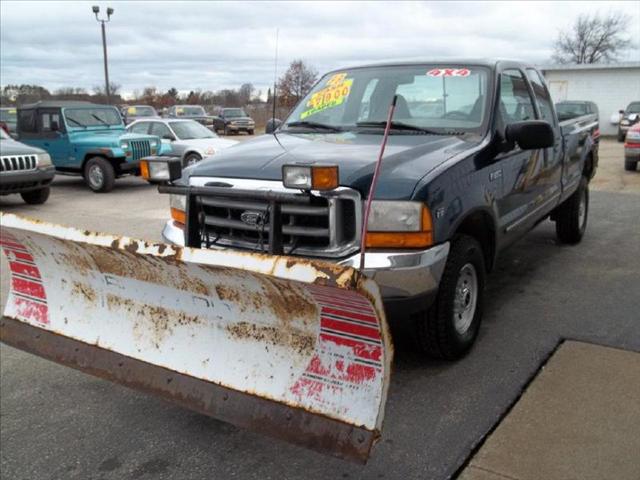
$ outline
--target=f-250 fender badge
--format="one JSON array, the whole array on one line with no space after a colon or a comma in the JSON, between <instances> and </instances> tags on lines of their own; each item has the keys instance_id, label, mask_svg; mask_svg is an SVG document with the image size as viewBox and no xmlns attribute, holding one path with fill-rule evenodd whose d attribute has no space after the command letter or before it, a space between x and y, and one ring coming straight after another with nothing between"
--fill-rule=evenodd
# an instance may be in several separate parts
<instances>
[{"instance_id":1,"label":"f-250 fender badge","mask_svg":"<svg viewBox=\"0 0 640 480\"><path fill-rule=\"evenodd\" d=\"M494 181L500 179L502 176L502 169L500 169L489 173L489 179L490 181Z\"/></svg>"}]
</instances>

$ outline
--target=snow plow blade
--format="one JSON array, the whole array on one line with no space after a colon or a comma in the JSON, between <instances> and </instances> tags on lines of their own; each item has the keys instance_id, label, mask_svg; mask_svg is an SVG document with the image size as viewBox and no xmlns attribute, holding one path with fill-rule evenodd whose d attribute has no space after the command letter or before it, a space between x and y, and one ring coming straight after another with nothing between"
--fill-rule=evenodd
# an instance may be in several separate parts
<instances>
[{"instance_id":1,"label":"snow plow blade","mask_svg":"<svg viewBox=\"0 0 640 480\"><path fill-rule=\"evenodd\" d=\"M393 351L377 286L354 269L297 258L249 253L183 248L57 226L8 214L0 214L0 243L11 273L10 290L0 328L0 339L8 345L109 380L156 395L193 410L263 434L352 461L365 462L381 432Z\"/></svg>"}]
</instances>

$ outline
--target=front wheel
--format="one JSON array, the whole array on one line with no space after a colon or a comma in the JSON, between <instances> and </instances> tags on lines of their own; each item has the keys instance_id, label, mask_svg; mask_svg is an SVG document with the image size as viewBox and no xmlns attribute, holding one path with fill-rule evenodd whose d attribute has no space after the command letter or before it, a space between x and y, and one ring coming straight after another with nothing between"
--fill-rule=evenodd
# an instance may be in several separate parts
<instances>
[{"instance_id":1,"label":"front wheel","mask_svg":"<svg viewBox=\"0 0 640 480\"><path fill-rule=\"evenodd\" d=\"M247 131L248 135L254 135L254 130L252 129Z\"/></svg>"},{"instance_id":2,"label":"front wheel","mask_svg":"<svg viewBox=\"0 0 640 480\"><path fill-rule=\"evenodd\" d=\"M617 141L620 142L624 142L625 138L625 132L619 129L618 132L617 137Z\"/></svg>"},{"instance_id":3,"label":"front wheel","mask_svg":"<svg viewBox=\"0 0 640 480\"><path fill-rule=\"evenodd\" d=\"M438 294L433 304L424 315L417 319L417 338L420 349L432 357L450 360L458 359L464 356L472 346L477 336L482 316L486 271L481 245L473 238L462 234L452 242L450 251L438 289Z\"/></svg>"},{"instance_id":4,"label":"front wheel","mask_svg":"<svg viewBox=\"0 0 640 480\"><path fill-rule=\"evenodd\" d=\"M84 171L84 178L86 183L93 192L100 193L105 193L110 191L113 189L115 181L115 171L111 163L104 158L100 157L93 157L86 163Z\"/></svg>"},{"instance_id":5,"label":"front wheel","mask_svg":"<svg viewBox=\"0 0 640 480\"><path fill-rule=\"evenodd\" d=\"M568 244L576 244L580 242L584 235L587 225L589 206L589 196L588 181L586 177L582 177L578 189L566 200L559 206L555 216L556 228L556 233L560 242Z\"/></svg>"},{"instance_id":6,"label":"front wheel","mask_svg":"<svg viewBox=\"0 0 640 480\"><path fill-rule=\"evenodd\" d=\"M636 171L638 162L637 160L630 160L626 159L625 162L625 170L628 171Z\"/></svg>"},{"instance_id":7,"label":"front wheel","mask_svg":"<svg viewBox=\"0 0 640 480\"><path fill-rule=\"evenodd\" d=\"M24 202L28 204L35 205L44 204L49 197L50 193L50 187L46 187L41 189L27 192L24 192L20 194Z\"/></svg>"},{"instance_id":8,"label":"front wheel","mask_svg":"<svg viewBox=\"0 0 640 480\"><path fill-rule=\"evenodd\" d=\"M189 153L183 160L183 168L190 166L202 160L202 158L199 154L195 153Z\"/></svg>"}]
</instances>

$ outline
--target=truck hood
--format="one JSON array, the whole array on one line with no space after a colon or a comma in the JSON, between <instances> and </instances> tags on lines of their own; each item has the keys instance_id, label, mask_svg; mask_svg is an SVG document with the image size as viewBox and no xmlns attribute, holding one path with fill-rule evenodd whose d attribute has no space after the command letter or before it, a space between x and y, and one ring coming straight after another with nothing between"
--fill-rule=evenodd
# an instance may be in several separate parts
<instances>
[{"instance_id":1,"label":"truck hood","mask_svg":"<svg viewBox=\"0 0 640 480\"><path fill-rule=\"evenodd\" d=\"M121 141L126 140L154 140L159 141L158 137L150 135L126 133L126 131L120 130L108 131L110 130L97 130L99 131L74 132L73 137L73 143L78 146L82 145L90 147L100 146L109 147L119 147Z\"/></svg>"},{"instance_id":2,"label":"truck hood","mask_svg":"<svg viewBox=\"0 0 640 480\"><path fill-rule=\"evenodd\" d=\"M296 134L282 133L264 135L217 154L214 161L203 161L186 173L190 176L206 176L271 180L282 180L281 167L290 163L321 164L334 164L339 165L340 185L358 189L363 195L368 191L383 136L379 134L364 134L344 132L335 134ZM439 135L410 135L398 134L389 137L375 194L376 198L399 199L410 198L418 181L428 172L454 155L476 145L481 138L464 139L460 137Z\"/></svg>"}]
</instances>

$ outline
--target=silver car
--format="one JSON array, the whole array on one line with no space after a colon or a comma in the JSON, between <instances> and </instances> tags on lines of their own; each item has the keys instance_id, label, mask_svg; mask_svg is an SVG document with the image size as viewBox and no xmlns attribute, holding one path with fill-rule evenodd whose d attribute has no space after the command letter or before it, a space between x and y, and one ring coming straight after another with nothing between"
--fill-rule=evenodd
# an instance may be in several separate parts
<instances>
[{"instance_id":1,"label":"silver car","mask_svg":"<svg viewBox=\"0 0 640 480\"><path fill-rule=\"evenodd\" d=\"M219 151L237 144L237 141L220 138L213 132L196 121L188 119L175 119L171 118L163 119L153 119L137 120L126 127L129 132L155 135L161 138L162 142L171 146L171 151L168 155L179 156L182 160L183 166L187 166L198 162L204 158L215 155Z\"/></svg>"}]
</instances>

